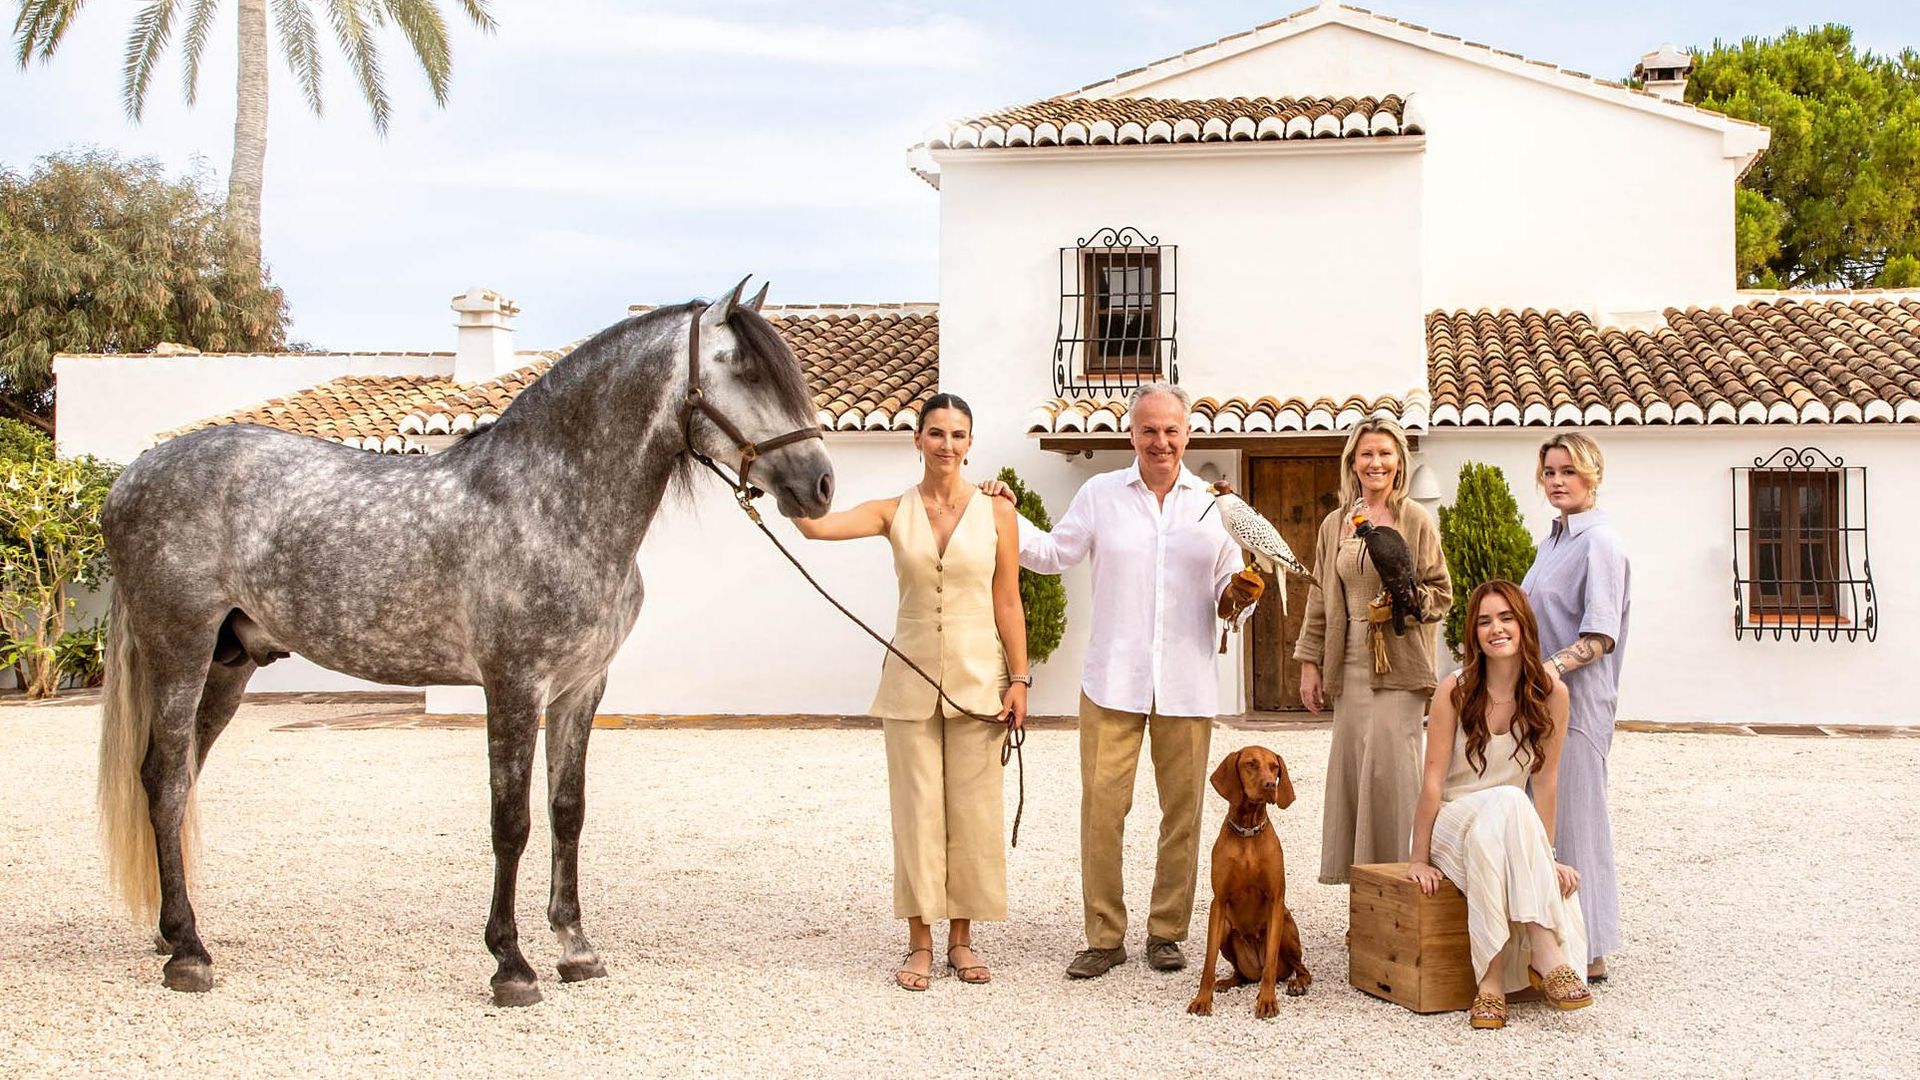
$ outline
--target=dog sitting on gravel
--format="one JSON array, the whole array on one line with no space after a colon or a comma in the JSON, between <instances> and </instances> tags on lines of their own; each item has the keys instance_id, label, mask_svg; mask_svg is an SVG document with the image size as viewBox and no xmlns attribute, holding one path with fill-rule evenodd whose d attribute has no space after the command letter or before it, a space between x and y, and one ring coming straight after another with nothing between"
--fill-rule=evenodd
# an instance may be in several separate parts
<instances>
[{"instance_id":1,"label":"dog sitting on gravel","mask_svg":"<svg viewBox=\"0 0 1920 1080\"><path fill-rule=\"evenodd\" d=\"M1206 951L1200 966L1199 992L1187 1008L1190 1014L1211 1015L1214 992L1258 981L1260 986L1254 1010L1257 1019L1277 1016L1276 983L1285 978L1288 996L1305 995L1313 978L1303 964L1298 926L1286 906L1284 852L1267 815L1269 803L1286 809L1296 797L1283 760L1273 751L1257 746L1243 748L1226 757L1211 776L1212 787L1229 802L1229 811L1212 850L1211 879L1214 894L1209 913ZM1231 964L1232 973L1215 981L1215 958L1223 953Z\"/></svg>"}]
</instances>

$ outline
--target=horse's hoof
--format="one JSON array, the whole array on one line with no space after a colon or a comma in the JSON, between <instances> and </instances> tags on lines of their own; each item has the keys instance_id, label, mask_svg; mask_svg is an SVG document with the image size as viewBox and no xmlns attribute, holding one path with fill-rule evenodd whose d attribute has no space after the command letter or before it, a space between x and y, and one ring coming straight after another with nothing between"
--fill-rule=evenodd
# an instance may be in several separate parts
<instances>
[{"instance_id":1,"label":"horse's hoof","mask_svg":"<svg viewBox=\"0 0 1920 1080\"><path fill-rule=\"evenodd\" d=\"M169 990L189 993L203 993L212 989L213 979L210 963L196 956L171 960L163 967L163 983Z\"/></svg>"},{"instance_id":2,"label":"horse's hoof","mask_svg":"<svg viewBox=\"0 0 1920 1080\"><path fill-rule=\"evenodd\" d=\"M532 1006L542 1001L543 997L536 983L503 981L492 983L492 993L494 1004L499 1007L512 1008Z\"/></svg>"},{"instance_id":3,"label":"horse's hoof","mask_svg":"<svg viewBox=\"0 0 1920 1080\"><path fill-rule=\"evenodd\" d=\"M568 983L607 977L607 972L602 961L597 958L585 961L562 961L558 963L557 968L561 981Z\"/></svg>"}]
</instances>

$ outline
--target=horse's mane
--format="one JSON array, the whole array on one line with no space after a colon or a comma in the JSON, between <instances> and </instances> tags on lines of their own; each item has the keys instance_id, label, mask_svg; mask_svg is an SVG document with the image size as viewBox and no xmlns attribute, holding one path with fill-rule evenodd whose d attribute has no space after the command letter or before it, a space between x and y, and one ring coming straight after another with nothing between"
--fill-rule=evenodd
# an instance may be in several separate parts
<instances>
[{"instance_id":1,"label":"horse's mane","mask_svg":"<svg viewBox=\"0 0 1920 1080\"><path fill-rule=\"evenodd\" d=\"M736 306L726 320L742 346L743 352L757 374L769 381L779 399L802 415L811 417L814 413L812 391L790 347L768 319L748 307ZM636 314L611 325L591 337L557 360L552 368L521 393L521 398L533 391L538 382L546 380L574 360L595 356L603 349L614 345L644 324L660 321L671 321L696 307L691 301ZM690 495L694 461L689 455L681 454L676 461L669 488L677 495ZM458 442L463 443L483 438L498 427L498 422L463 433ZM518 403L518 398L503 411L502 418Z\"/></svg>"}]
</instances>

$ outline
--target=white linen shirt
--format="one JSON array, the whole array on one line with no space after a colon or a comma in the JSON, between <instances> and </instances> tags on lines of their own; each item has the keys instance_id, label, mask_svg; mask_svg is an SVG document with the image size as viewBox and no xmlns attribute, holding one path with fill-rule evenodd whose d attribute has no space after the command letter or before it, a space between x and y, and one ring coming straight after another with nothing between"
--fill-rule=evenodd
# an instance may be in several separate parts
<instances>
[{"instance_id":1,"label":"white linen shirt","mask_svg":"<svg viewBox=\"0 0 1920 1080\"><path fill-rule=\"evenodd\" d=\"M1232 575L1244 565L1238 546L1226 532L1207 483L1183 467L1163 506L1143 481L1137 459L1130 467L1094 476L1082 486L1050 534L1019 517L1021 566L1042 574L1059 574L1092 554L1093 615L1081 686L1092 702L1114 711L1212 718L1217 712L1217 601Z\"/></svg>"}]
</instances>

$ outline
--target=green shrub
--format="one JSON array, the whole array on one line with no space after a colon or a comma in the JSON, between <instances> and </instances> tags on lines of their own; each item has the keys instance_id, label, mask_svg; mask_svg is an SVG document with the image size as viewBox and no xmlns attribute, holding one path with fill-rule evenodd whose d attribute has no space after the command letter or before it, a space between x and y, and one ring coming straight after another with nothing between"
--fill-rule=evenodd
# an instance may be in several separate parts
<instances>
[{"instance_id":1,"label":"green shrub","mask_svg":"<svg viewBox=\"0 0 1920 1080\"><path fill-rule=\"evenodd\" d=\"M55 662L62 678L72 686L85 687L97 687L103 682L104 666L105 620L96 620L89 626L62 634L55 646Z\"/></svg>"},{"instance_id":2,"label":"green shrub","mask_svg":"<svg viewBox=\"0 0 1920 1080\"><path fill-rule=\"evenodd\" d=\"M77 603L67 590L74 586L93 588L106 578L108 566L99 517L101 506L119 468L90 457L67 459L49 456L32 461L0 461L0 636L4 636L26 695L39 699L57 694L61 675L57 645L66 634L66 618Z\"/></svg>"},{"instance_id":3,"label":"green shrub","mask_svg":"<svg viewBox=\"0 0 1920 1080\"><path fill-rule=\"evenodd\" d=\"M0 462L26 462L54 456L53 441L43 433L24 423L10 418L0 417Z\"/></svg>"},{"instance_id":4,"label":"green shrub","mask_svg":"<svg viewBox=\"0 0 1920 1080\"><path fill-rule=\"evenodd\" d=\"M1019 589L1025 612L1028 657L1031 663L1043 662L1055 651L1063 638L1066 625L1066 591L1058 576L1043 575L1022 569L1019 576ZM1042 531L1051 529L1052 523L1039 495L1026 487L1011 467L1001 469L998 479L1009 487L1014 495L1018 512Z\"/></svg>"},{"instance_id":5,"label":"green shrub","mask_svg":"<svg viewBox=\"0 0 1920 1080\"><path fill-rule=\"evenodd\" d=\"M1468 461L1461 466L1454 505L1438 509L1442 546L1453 585L1453 601L1445 626L1445 638L1456 659L1462 655L1468 597L1477 586L1495 578L1520 582L1532 564L1536 550L1513 495L1500 468Z\"/></svg>"}]
</instances>

